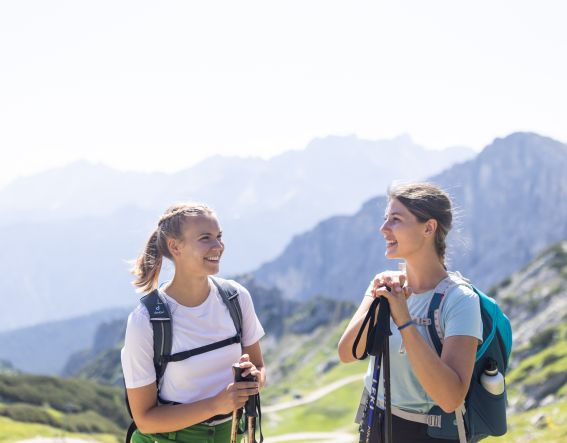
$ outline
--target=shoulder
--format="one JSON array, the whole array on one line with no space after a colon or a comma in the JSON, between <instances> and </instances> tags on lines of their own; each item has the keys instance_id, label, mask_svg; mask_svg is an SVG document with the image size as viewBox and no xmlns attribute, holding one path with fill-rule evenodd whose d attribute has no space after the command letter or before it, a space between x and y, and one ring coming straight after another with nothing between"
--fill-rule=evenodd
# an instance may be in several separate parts
<instances>
[{"instance_id":1,"label":"shoulder","mask_svg":"<svg viewBox=\"0 0 567 443\"><path fill-rule=\"evenodd\" d=\"M137 329L144 328L144 326L150 326L150 321L149 314L145 306L140 302L128 316L127 324L127 328L130 329L134 328Z\"/></svg>"},{"instance_id":2,"label":"shoulder","mask_svg":"<svg viewBox=\"0 0 567 443\"><path fill-rule=\"evenodd\" d=\"M460 300L466 300L470 299L472 300L477 299L478 301L478 296L475 292L470 284L465 282L458 282L451 287L447 292L446 296L448 301L451 299L457 302Z\"/></svg>"},{"instance_id":3,"label":"shoulder","mask_svg":"<svg viewBox=\"0 0 567 443\"><path fill-rule=\"evenodd\" d=\"M225 284L235 289L238 293L240 299L244 298L246 299L250 299L251 297L250 292L241 284L234 280L230 279L224 279L216 277L213 278L220 284Z\"/></svg>"},{"instance_id":4,"label":"shoulder","mask_svg":"<svg viewBox=\"0 0 567 443\"><path fill-rule=\"evenodd\" d=\"M442 314L447 315L455 314L458 312L466 313L464 312L478 311L480 314L480 302L479 297L470 284L470 283L463 281L459 281L456 285L451 286L447 292L443 301Z\"/></svg>"}]
</instances>

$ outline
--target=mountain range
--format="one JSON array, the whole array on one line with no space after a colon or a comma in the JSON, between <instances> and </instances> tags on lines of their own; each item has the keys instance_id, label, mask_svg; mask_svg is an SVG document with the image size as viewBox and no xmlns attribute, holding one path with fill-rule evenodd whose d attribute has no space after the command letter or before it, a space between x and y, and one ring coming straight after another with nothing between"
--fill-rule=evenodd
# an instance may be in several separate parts
<instances>
[{"instance_id":1,"label":"mountain range","mask_svg":"<svg viewBox=\"0 0 567 443\"><path fill-rule=\"evenodd\" d=\"M567 238L567 145L532 133L515 133L503 138L497 139L474 158L456 165L428 179L450 192L457 214L455 227L448 237L449 268L459 270L481 288L487 289L523 266L546 246ZM384 195L368 200L355 215L335 216L322 221L316 227L294 238L279 257L261 266L254 274L260 284L275 285L288 297L302 299L321 294L341 299L359 300L373 275L385 269L397 269L396 264L384 258L385 243L378 230L382 222L387 200Z\"/></svg>"},{"instance_id":2,"label":"mountain range","mask_svg":"<svg viewBox=\"0 0 567 443\"><path fill-rule=\"evenodd\" d=\"M287 152L271 159L212 157L192 167L173 174L123 172L84 162L18 179L0 190L0 265L4 271L3 288L0 300L11 308L0 310L0 331L83 315L116 306L132 306L138 299L131 288L127 262L138 254L161 213L173 202L187 199L205 201L217 210L222 225L227 248L223 257L222 272L227 275L248 271L277 256L294 235L309 229L319 221L334 214L352 212L394 178L424 177L474 155L473 151L464 147L432 152L419 146L406 136L384 141L371 141L348 136L316 139L303 150ZM163 271L163 279L169 275L170 268Z\"/></svg>"}]
</instances>

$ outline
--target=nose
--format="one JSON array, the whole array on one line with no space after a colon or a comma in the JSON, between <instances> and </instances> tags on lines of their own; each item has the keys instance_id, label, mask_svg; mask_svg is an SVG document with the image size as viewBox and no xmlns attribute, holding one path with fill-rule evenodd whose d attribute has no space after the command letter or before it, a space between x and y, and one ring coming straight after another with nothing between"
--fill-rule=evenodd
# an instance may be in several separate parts
<instances>
[{"instance_id":1,"label":"nose","mask_svg":"<svg viewBox=\"0 0 567 443\"><path fill-rule=\"evenodd\" d=\"M388 230L390 229L388 225L388 224L387 220L384 220L384 221L380 227L379 230L379 232L383 234Z\"/></svg>"},{"instance_id":2,"label":"nose","mask_svg":"<svg viewBox=\"0 0 567 443\"><path fill-rule=\"evenodd\" d=\"M216 239L216 243L213 247L213 249L218 249L223 250L224 248L224 244L222 240L223 239L218 238Z\"/></svg>"}]
</instances>

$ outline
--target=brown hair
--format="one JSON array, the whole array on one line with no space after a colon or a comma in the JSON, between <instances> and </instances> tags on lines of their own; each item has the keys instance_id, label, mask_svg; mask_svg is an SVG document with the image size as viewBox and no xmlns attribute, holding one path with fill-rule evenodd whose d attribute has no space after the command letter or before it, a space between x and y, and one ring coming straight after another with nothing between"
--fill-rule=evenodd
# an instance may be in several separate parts
<instances>
[{"instance_id":1,"label":"brown hair","mask_svg":"<svg viewBox=\"0 0 567 443\"><path fill-rule=\"evenodd\" d=\"M134 264L130 271L137 278L133 281L133 285L137 287L139 292L148 293L157 287L159 275L161 269L163 256L172 259L167 243L168 239L183 239L183 229L188 217L200 215L211 215L215 212L206 205L201 203L181 203L169 207L159 219L157 228L153 231L147 241L143 251L134 262Z\"/></svg>"},{"instance_id":2,"label":"brown hair","mask_svg":"<svg viewBox=\"0 0 567 443\"><path fill-rule=\"evenodd\" d=\"M445 266L446 238L448 233L452 227L453 218L452 205L449 195L439 187L433 184L425 182L415 182L395 185L388 190L388 199L396 199L401 203L417 218L419 222L423 223L430 219L435 219L437 222L437 228L435 234L435 248L442 264Z\"/></svg>"}]
</instances>

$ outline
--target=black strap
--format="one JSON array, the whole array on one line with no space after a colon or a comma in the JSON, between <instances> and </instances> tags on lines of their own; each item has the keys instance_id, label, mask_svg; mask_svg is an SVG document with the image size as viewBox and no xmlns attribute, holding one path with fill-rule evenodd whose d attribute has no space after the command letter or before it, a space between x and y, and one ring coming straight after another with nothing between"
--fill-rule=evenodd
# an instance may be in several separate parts
<instances>
[{"instance_id":1,"label":"black strap","mask_svg":"<svg viewBox=\"0 0 567 443\"><path fill-rule=\"evenodd\" d=\"M125 439L125 443L130 443L131 439L131 438L137 427L134 421L132 421L127 431L127 433Z\"/></svg>"},{"instance_id":2,"label":"black strap","mask_svg":"<svg viewBox=\"0 0 567 443\"><path fill-rule=\"evenodd\" d=\"M231 284L226 280L219 279L211 276L211 279L217 288L224 302L228 309L236 329L236 332L242 336L242 328L243 320L241 308L239 301L237 288Z\"/></svg>"},{"instance_id":3,"label":"black strap","mask_svg":"<svg viewBox=\"0 0 567 443\"><path fill-rule=\"evenodd\" d=\"M241 338L239 334L238 334L230 338L217 342L212 343L201 347L186 351L184 351L171 355L162 357L165 362L176 362L184 360L188 358L208 352L227 346L238 343L241 343Z\"/></svg>"},{"instance_id":4,"label":"black strap","mask_svg":"<svg viewBox=\"0 0 567 443\"><path fill-rule=\"evenodd\" d=\"M390 379L389 336L392 335L390 327L390 309L388 301L385 297L380 297L374 299L370 307L354 342L352 352L355 359L363 359L372 354L375 358L374 364L375 368L372 391L369 398L369 411L367 419L366 438L369 438L371 432L381 432L371 428L377 402L378 384L381 366L384 368L384 404L385 410L384 443L392 443L392 425ZM361 358L356 355L356 350L363 332L368 324L366 348Z\"/></svg>"},{"instance_id":5,"label":"black strap","mask_svg":"<svg viewBox=\"0 0 567 443\"><path fill-rule=\"evenodd\" d=\"M156 375L156 381L158 385L165 371L167 364L167 360L162 357L171 355L172 343L172 333L171 314L167 303L162 300L157 289L156 289L140 299L148 311L153 331L154 354L153 358Z\"/></svg>"},{"instance_id":6,"label":"black strap","mask_svg":"<svg viewBox=\"0 0 567 443\"><path fill-rule=\"evenodd\" d=\"M428 312L428 318L430 319L430 323L428 326L428 332L431 340L435 348L438 355L441 356L442 350L442 343L440 338L437 332L435 318L435 311L438 310L443 299L444 294L436 292L432 297L429 305Z\"/></svg>"}]
</instances>

